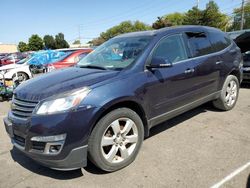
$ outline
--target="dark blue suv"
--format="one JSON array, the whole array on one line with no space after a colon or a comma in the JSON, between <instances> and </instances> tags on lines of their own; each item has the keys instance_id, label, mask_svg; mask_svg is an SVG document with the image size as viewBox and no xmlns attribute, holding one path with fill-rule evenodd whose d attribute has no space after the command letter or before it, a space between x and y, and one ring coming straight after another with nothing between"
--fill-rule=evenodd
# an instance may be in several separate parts
<instances>
[{"instance_id":1,"label":"dark blue suv","mask_svg":"<svg viewBox=\"0 0 250 188\"><path fill-rule=\"evenodd\" d=\"M207 102L212 101L215 107L222 110L230 110L235 106L239 91L239 85L242 80L242 56L240 50L232 40L223 32L214 28L197 26L183 26L150 31L130 33L118 36L101 45L79 62L77 66L43 75L21 84L15 91L12 101L11 109L8 115L4 120L5 126L13 144L16 148L43 165L56 169L69 170L83 167L87 165L87 158L104 171L115 171L129 165L138 154L144 138L148 136L150 128L171 118Z\"/></svg>"}]
</instances>

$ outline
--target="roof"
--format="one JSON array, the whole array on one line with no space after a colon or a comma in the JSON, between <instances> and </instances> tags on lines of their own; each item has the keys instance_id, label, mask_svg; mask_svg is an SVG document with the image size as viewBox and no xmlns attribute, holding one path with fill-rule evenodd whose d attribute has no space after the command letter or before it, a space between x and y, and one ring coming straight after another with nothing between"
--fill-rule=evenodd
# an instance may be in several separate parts
<instances>
[{"instance_id":1,"label":"roof","mask_svg":"<svg viewBox=\"0 0 250 188\"><path fill-rule=\"evenodd\" d=\"M196 25L184 25L182 26L177 26L167 27L156 30L143 31L133 32L122 34L115 37L115 38L126 37L130 37L147 36L153 36L158 34L167 32L168 31L174 30L179 31L187 29L193 29L195 28L209 30L218 30L218 31L220 30L212 27Z\"/></svg>"}]
</instances>

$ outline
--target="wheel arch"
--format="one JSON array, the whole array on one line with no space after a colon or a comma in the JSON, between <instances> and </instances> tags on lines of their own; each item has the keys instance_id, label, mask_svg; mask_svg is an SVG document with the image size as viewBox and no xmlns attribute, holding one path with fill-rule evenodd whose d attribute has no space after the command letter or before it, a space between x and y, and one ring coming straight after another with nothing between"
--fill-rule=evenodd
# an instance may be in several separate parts
<instances>
[{"instance_id":1,"label":"wheel arch","mask_svg":"<svg viewBox=\"0 0 250 188\"><path fill-rule=\"evenodd\" d=\"M28 79L30 79L30 75L24 71L17 71L17 75L18 73L22 73L26 75ZM16 74L15 72L12 77L13 79L16 75Z\"/></svg>"},{"instance_id":2,"label":"wheel arch","mask_svg":"<svg viewBox=\"0 0 250 188\"><path fill-rule=\"evenodd\" d=\"M233 75L237 77L239 84L241 83L241 74L239 70L234 69L227 75Z\"/></svg>"},{"instance_id":3,"label":"wheel arch","mask_svg":"<svg viewBox=\"0 0 250 188\"><path fill-rule=\"evenodd\" d=\"M99 120L104 116L110 112L116 109L121 108L128 108L134 111L138 114L141 119L143 123L144 129L144 137L148 137L149 135L149 130L147 118L146 114L142 106L137 102L133 100L120 100L115 102L113 101L112 101L103 106L98 114L98 116L94 122L92 128L91 132L96 125Z\"/></svg>"}]
</instances>

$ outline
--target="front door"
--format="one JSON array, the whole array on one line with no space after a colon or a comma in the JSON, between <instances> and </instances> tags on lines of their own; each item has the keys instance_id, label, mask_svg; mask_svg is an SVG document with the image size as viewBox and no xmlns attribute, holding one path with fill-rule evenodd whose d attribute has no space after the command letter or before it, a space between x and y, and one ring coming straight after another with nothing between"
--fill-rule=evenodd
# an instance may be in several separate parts
<instances>
[{"instance_id":1,"label":"front door","mask_svg":"<svg viewBox=\"0 0 250 188\"><path fill-rule=\"evenodd\" d=\"M194 94L194 87L197 83L197 79L195 77L195 73L193 60L188 60L188 55L183 38L183 34L175 34L161 39L157 46L154 50L152 55L152 59L155 57L167 60L168 62L173 63L171 67L164 68L160 68L148 70L146 72L148 82L146 88L146 99L148 102L148 108L152 110L150 110L149 119L154 118L161 116L165 113L169 112L193 101L198 99Z\"/></svg>"}]
</instances>

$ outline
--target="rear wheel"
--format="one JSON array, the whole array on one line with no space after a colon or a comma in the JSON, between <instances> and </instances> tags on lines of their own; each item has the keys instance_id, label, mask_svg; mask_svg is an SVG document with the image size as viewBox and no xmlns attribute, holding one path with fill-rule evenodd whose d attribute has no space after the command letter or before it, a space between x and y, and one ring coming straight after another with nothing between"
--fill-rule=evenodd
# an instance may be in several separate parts
<instances>
[{"instance_id":1,"label":"rear wheel","mask_svg":"<svg viewBox=\"0 0 250 188\"><path fill-rule=\"evenodd\" d=\"M127 108L119 108L109 113L102 118L97 124L93 130L90 137L89 142L89 159L98 167L105 171L112 172L123 168L133 162L137 155L142 143L144 136L144 131L143 124L139 116L133 111Z\"/></svg>"},{"instance_id":2,"label":"rear wheel","mask_svg":"<svg viewBox=\"0 0 250 188\"><path fill-rule=\"evenodd\" d=\"M232 75L229 75L226 79L224 83L223 88L221 92L220 96L217 100L213 101L213 105L217 108L221 110L226 110L224 111L230 110L234 107L236 103L238 98L239 88L239 82L236 76Z\"/></svg>"}]
</instances>

